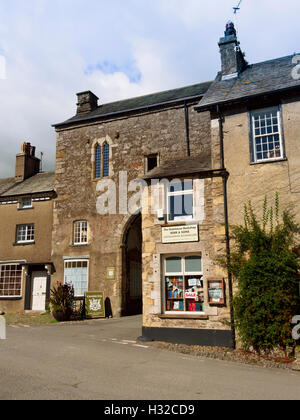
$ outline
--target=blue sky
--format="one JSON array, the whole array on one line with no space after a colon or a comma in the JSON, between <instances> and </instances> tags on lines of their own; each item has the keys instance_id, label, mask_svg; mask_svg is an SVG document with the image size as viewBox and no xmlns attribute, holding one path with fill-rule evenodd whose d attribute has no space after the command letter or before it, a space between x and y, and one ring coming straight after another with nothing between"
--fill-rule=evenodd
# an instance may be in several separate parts
<instances>
[{"instance_id":1,"label":"blue sky","mask_svg":"<svg viewBox=\"0 0 300 420\"><path fill-rule=\"evenodd\" d=\"M6 58L6 80L0 80L0 142L1 146L0 161L0 177L14 176L15 154L19 152L21 141L29 141L37 147L37 152L44 151L44 170L53 170L55 165L55 152L56 134L51 124L60 122L74 115L76 107L76 91L91 90L100 98L100 102L106 102L201 82L214 79L220 68L220 61L217 42L223 34L226 21L233 18L232 8L239 0L145 0L88 0L0 0L0 54ZM249 63L258 62L299 52L300 26L297 19L300 14L300 1L296 0L243 0L238 19L239 37Z\"/></svg>"}]
</instances>

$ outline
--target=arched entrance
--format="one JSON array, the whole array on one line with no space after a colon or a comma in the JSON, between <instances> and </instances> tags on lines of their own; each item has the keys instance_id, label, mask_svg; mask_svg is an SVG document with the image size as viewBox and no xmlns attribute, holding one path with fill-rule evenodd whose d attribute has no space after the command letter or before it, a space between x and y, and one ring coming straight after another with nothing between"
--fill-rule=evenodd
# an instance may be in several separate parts
<instances>
[{"instance_id":1,"label":"arched entrance","mask_svg":"<svg viewBox=\"0 0 300 420\"><path fill-rule=\"evenodd\" d=\"M132 217L127 224L123 239L123 266L122 305L122 315L126 316L142 314L142 234L141 225L142 219L140 214Z\"/></svg>"}]
</instances>

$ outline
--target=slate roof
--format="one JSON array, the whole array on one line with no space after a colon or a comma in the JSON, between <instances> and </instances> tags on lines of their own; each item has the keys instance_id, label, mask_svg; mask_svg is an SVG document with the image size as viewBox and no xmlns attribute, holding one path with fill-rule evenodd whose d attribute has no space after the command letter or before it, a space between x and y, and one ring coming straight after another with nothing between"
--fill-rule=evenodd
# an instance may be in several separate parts
<instances>
[{"instance_id":1,"label":"slate roof","mask_svg":"<svg viewBox=\"0 0 300 420\"><path fill-rule=\"evenodd\" d=\"M0 179L0 198L11 197L23 195L43 193L50 192L54 191L54 172L46 172L44 173L39 173L23 181L16 182L14 178Z\"/></svg>"},{"instance_id":2,"label":"slate roof","mask_svg":"<svg viewBox=\"0 0 300 420\"><path fill-rule=\"evenodd\" d=\"M183 159L165 161L158 167L147 173L147 174L142 178L146 180L167 178L179 176L189 176L201 173L208 172L212 171L211 163L211 159L209 155L203 155L195 158L187 157Z\"/></svg>"},{"instance_id":3,"label":"slate roof","mask_svg":"<svg viewBox=\"0 0 300 420\"><path fill-rule=\"evenodd\" d=\"M153 107L170 103L171 102L182 101L185 99L196 98L203 96L211 84L213 82L206 82L181 88L165 91L143 96L133 98L101 105L95 110L87 114L75 116L62 123L56 124L53 126L58 128L68 124L81 122L89 120L107 117Z\"/></svg>"},{"instance_id":4,"label":"slate roof","mask_svg":"<svg viewBox=\"0 0 300 420\"><path fill-rule=\"evenodd\" d=\"M201 111L207 109L217 104L221 105L233 102L238 102L248 98L270 93L274 93L287 90L294 88L300 88L300 79L296 80L292 77L292 71L295 67L297 63L292 62L294 55L276 59L256 64L250 65L236 78L229 80L222 81L221 73L219 73L216 79L211 85L199 104L196 109Z\"/></svg>"}]
</instances>

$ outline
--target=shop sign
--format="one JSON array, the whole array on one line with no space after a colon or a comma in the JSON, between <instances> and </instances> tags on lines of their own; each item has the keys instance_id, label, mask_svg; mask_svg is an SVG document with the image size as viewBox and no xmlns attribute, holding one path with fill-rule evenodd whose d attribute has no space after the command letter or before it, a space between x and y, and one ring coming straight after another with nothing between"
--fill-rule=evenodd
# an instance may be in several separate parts
<instances>
[{"instance_id":1,"label":"shop sign","mask_svg":"<svg viewBox=\"0 0 300 420\"><path fill-rule=\"evenodd\" d=\"M85 295L85 303L86 317L89 318L105 318L105 310L104 297L104 293L102 292L86 292Z\"/></svg>"},{"instance_id":2,"label":"shop sign","mask_svg":"<svg viewBox=\"0 0 300 420\"><path fill-rule=\"evenodd\" d=\"M199 240L199 234L198 225L185 225L183 226L176 226L166 227L162 228L162 241L164 244L177 243L198 242Z\"/></svg>"},{"instance_id":3,"label":"shop sign","mask_svg":"<svg viewBox=\"0 0 300 420\"><path fill-rule=\"evenodd\" d=\"M194 299L196 300L198 296L196 292L186 292L186 299Z\"/></svg>"}]
</instances>

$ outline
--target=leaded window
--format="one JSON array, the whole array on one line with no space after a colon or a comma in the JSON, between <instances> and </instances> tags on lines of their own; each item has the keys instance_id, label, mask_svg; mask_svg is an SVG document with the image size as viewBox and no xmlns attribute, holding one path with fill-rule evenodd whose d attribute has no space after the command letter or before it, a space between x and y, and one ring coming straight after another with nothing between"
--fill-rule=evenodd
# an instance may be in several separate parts
<instances>
[{"instance_id":1,"label":"leaded window","mask_svg":"<svg viewBox=\"0 0 300 420\"><path fill-rule=\"evenodd\" d=\"M110 149L108 144L106 142L103 147L103 177L108 177L109 175L109 155Z\"/></svg>"},{"instance_id":2,"label":"leaded window","mask_svg":"<svg viewBox=\"0 0 300 420\"><path fill-rule=\"evenodd\" d=\"M101 152L101 146L99 145L96 146L95 155L95 178L101 178L101 161L102 157Z\"/></svg>"},{"instance_id":3,"label":"leaded window","mask_svg":"<svg viewBox=\"0 0 300 420\"><path fill-rule=\"evenodd\" d=\"M75 297L83 297L88 290L88 268L89 264L87 260L71 260L69 261L65 261L64 279L64 283L72 285L74 288L74 293Z\"/></svg>"},{"instance_id":4,"label":"leaded window","mask_svg":"<svg viewBox=\"0 0 300 420\"><path fill-rule=\"evenodd\" d=\"M23 225L17 226L17 243L30 243L34 242L34 237L35 233L34 224L29 224L31 225Z\"/></svg>"},{"instance_id":5,"label":"leaded window","mask_svg":"<svg viewBox=\"0 0 300 420\"><path fill-rule=\"evenodd\" d=\"M74 245L83 245L88 243L88 222L86 221L79 221L74 223Z\"/></svg>"}]
</instances>

